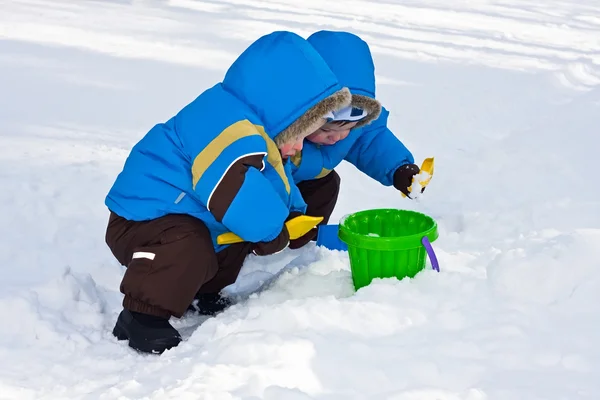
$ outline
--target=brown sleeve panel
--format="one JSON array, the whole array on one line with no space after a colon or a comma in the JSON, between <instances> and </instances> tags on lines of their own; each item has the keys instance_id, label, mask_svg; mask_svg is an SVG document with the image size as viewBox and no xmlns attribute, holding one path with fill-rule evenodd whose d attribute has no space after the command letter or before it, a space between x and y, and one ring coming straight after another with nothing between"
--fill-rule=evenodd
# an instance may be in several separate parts
<instances>
[{"instance_id":1,"label":"brown sleeve panel","mask_svg":"<svg viewBox=\"0 0 600 400\"><path fill-rule=\"evenodd\" d=\"M264 166L263 162L265 154L253 154L241 158L232 164L223 176L221 180L215 188L208 202L208 209L215 217L218 222L221 222L231 203L237 194L244 182L246 173L249 167L253 167L261 170Z\"/></svg>"}]
</instances>

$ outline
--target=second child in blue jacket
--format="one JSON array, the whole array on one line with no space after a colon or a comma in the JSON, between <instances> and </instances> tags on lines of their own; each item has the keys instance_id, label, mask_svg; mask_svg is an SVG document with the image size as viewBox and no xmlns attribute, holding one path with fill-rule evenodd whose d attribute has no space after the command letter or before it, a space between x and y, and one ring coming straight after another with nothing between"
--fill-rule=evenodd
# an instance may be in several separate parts
<instances>
[{"instance_id":1,"label":"second child in blue jacket","mask_svg":"<svg viewBox=\"0 0 600 400\"><path fill-rule=\"evenodd\" d=\"M322 224L326 224L334 209L338 196L341 179L334 169L344 160L351 163L364 173L386 186L393 186L398 190L407 195L414 175L419 173L419 167L415 165L413 156L407 148L390 130L387 125L389 113L375 98L375 68L368 44L359 37L349 32L320 31L311 35L307 40L321 55L338 78L341 84L349 88L352 95L352 106L336 112L332 120L306 138L302 150L292 157L292 171L294 179L307 205L307 215L324 216ZM316 238L317 229L292 242L289 248L298 248Z\"/></svg>"}]
</instances>

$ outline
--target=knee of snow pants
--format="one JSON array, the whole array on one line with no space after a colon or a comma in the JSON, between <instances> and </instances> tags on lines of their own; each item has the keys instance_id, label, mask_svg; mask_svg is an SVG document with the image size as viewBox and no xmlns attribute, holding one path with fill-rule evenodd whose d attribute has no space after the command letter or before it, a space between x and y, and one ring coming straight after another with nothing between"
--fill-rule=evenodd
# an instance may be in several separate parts
<instances>
[{"instance_id":1,"label":"knee of snow pants","mask_svg":"<svg viewBox=\"0 0 600 400\"><path fill-rule=\"evenodd\" d=\"M125 295L122 306L132 311L161 316L167 318L171 316L181 317L193 300L197 292L215 293L235 280L250 249L249 243L231 246L216 254L208 229L202 221L187 215L168 215L154 220L141 222L125 220L112 212L107 228L106 242L118 261L127 267L119 289Z\"/></svg>"}]
</instances>

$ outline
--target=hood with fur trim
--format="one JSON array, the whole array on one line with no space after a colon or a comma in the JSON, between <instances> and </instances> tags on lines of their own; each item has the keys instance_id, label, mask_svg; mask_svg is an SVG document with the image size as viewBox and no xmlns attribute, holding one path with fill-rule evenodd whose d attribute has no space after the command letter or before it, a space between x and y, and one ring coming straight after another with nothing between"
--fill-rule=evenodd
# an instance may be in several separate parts
<instances>
[{"instance_id":1,"label":"hood with fur trim","mask_svg":"<svg viewBox=\"0 0 600 400\"><path fill-rule=\"evenodd\" d=\"M326 122L321 118L330 111L340 109L350 104L351 98L350 92L340 84L337 77L319 54L305 39L291 32L279 31L261 37L246 49L229 68L223 81L223 88L249 106L259 117L263 123L266 133L278 144L289 142L297 138L304 138L316 130Z\"/></svg>"},{"instance_id":2,"label":"hood with fur trim","mask_svg":"<svg viewBox=\"0 0 600 400\"><path fill-rule=\"evenodd\" d=\"M358 127L366 125L377 119L381 112L381 105L375 98L375 69L371 53L368 44L359 37L349 32L328 31L322 30L312 34L307 40L317 51L336 75L341 85L349 88L352 95L352 105L366 110L369 115L359 122Z\"/></svg>"}]
</instances>

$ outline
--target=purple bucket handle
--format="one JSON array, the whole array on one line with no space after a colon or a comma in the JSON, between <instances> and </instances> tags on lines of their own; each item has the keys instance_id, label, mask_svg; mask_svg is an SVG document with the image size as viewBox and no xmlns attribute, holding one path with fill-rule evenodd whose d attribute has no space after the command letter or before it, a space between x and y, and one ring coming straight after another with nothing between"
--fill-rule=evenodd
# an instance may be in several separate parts
<instances>
[{"instance_id":1,"label":"purple bucket handle","mask_svg":"<svg viewBox=\"0 0 600 400\"><path fill-rule=\"evenodd\" d=\"M423 244L430 259L432 266L433 269L438 272L440 271L439 267L439 263L437 257L431 244L427 236L422 237L422 244Z\"/></svg>"}]
</instances>

